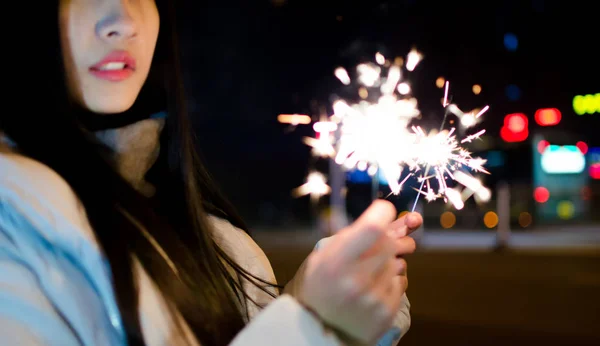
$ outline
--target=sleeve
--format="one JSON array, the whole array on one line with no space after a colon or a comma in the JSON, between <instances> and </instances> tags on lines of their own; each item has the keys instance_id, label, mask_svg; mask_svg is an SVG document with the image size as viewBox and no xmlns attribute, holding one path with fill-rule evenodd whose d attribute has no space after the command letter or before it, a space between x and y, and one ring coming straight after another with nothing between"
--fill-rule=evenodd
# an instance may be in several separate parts
<instances>
[{"instance_id":1,"label":"sleeve","mask_svg":"<svg viewBox=\"0 0 600 346\"><path fill-rule=\"evenodd\" d=\"M248 280L243 279L243 286L246 293L256 302L265 308L259 308L251 302L247 302L249 317L249 323L238 334L230 344L230 346L241 346L254 345L277 346L281 345L292 346L342 346L338 336L326 328L319 320L303 307L291 295L283 295L276 298L271 297L277 294L273 287L264 287L273 294L271 295L256 286L262 286L261 282L252 283ZM221 246L246 270L261 279L271 283L276 283L275 275L268 259L264 252L248 234L241 230L236 228L226 221L212 216L210 219L215 229L219 231L214 234L214 239Z\"/></svg>"},{"instance_id":2,"label":"sleeve","mask_svg":"<svg viewBox=\"0 0 600 346\"><path fill-rule=\"evenodd\" d=\"M323 325L310 313L305 309L293 298L289 295L284 294L275 300L262 311L235 337L230 346L265 345L308 346L341 346L342 344L335 334L325 329Z\"/></svg>"},{"instance_id":3,"label":"sleeve","mask_svg":"<svg viewBox=\"0 0 600 346\"><path fill-rule=\"evenodd\" d=\"M410 307L410 303L405 293L402 298L401 306L399 311L395 318L392 328L386 332L383 337L378 340L377 346L395 346L406 333L410 327L411 322ZM294 297L300 288L306 268L306 260L301 265L293 278L287 284L284 289L284 293ZM325 246L331 237L320 240L316 245L314 250L316 251Z\"/></svg>"},{"instance_id":4,"label":"sleeve","mask_svg":"<svg viewBox=\"0 0 600 346\"><path fill-rule=\"evenodd\" d=\"M35 277L25 263L4 257L0 259L0 339L8 345L60 345L67 346L81 345L81 342L54 308L51 303L39 288Z\"/></svg>"},{"instance_id":5,"label":"sleeve","mask_svg":"<svg viewBox=\"0 0 600 346\"><path fill-rule=\"evenodd\" d=\"M64 346L89 345L123 345L122 340L106 316L101 302L92 286L88 285L82 272L58 251L47 244L15 239L14 232L6 232L0 221L0 338L2 345L25 345Z\"/></svg>"}]
</instances>

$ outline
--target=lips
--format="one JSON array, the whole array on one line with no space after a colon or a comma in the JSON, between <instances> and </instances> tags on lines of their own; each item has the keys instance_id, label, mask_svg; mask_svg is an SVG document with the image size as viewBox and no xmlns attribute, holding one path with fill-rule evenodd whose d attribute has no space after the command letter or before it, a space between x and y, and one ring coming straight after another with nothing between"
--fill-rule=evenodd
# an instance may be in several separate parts
<instances>
[{"instance_id":1,"label":"lips","mask_svg":"<svg viewBox=\"0 0 600 346\"><path fill-rule=\"evenodd\" d=\"M90 67L90 72L95 76L101 79L117 82L122 81L130 77L136 69L136 60L126 51L120 51L113 51L106 56L98 63Z\"/></svg>"}]
</instances>

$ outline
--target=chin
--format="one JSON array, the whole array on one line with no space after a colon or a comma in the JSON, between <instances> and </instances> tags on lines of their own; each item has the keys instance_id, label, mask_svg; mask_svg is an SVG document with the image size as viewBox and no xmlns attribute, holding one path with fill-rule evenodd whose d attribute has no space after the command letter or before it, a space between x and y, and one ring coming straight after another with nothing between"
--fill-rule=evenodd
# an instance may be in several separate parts
<instances>
[{"instance_id":1,"label":"chin","mask_svg":"<svg viewBox=\"0 0 600 346\"><path fill-rule=\"evenodd\" d=\"M131 108L135 101L136 97L124 97L123 95L119 95L114 97L105 99L101 98L102 99L95 98L94 100L90 100L90 102L85 102L85 107L91 111L95 113L102 114L110 114L121 113L126 111Z\"/></svg>"}]
</instances>

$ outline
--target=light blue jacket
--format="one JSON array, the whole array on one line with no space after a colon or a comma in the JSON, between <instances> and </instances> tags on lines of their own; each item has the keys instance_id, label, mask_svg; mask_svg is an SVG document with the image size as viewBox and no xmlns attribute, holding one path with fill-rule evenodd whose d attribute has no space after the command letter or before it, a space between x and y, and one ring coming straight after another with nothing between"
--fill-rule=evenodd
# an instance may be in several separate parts
<instances>
[{"instance_id":1,"label":"light blue jacket","mask_svg":"<svg viewBox=\"0 0 600 346\"><path fill-rule=\"evenodd\" d=\"M0 345L50 345L54 346L95 345L126 345L124 330L111 283L111 270L96 241L81 204L65 181L49 168L35 161L9 151L0 142ZM252 319L230 345L266 345L325 346L342 344L337 338L326 330L287 293L273 301ZM394 326L379 342L379 346L394 346L410 325L409 305L407 299ZM148 336L143 328L147 345L177 344ZM232 243L243 242L248 249L259 248L249 237ZM267 260L265 272L267 277L273 274ZM246 267L261 266L257 262ZM255 254L246 258L256 258Z\"/></svg>"}]
</instances>

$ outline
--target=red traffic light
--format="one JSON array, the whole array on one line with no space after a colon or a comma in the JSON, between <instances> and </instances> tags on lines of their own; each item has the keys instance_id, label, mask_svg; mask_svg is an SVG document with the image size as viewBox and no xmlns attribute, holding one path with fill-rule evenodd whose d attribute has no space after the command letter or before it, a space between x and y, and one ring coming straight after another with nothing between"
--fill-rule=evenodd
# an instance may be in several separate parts
<instances>
[{"instance_id":1,"label":"red traffic light","mask_svg":"<svg viewBox=\"0 0 600 346\"><path fill-rule=\"evenodd\" d=\"M556 125L560 122L562 117L561 113L558 109L554 108L546 108L542 109L538 109L535 114L535 121L541 126L551 126Z\"/></svg>"},{"instance_id":2,"label":"red traffic light","mask_svg":"<svg viewBox=\"0 0 600 346\"><path fill-rule=\"evenodd\" d=\"M501 129L500 134L502 139L507 142L519 142L523 141L527 139L529 134L528 129L528 118L522 113L513 113L506 116L504 120L504 125Z\"/></svg>"}]
</instances>

